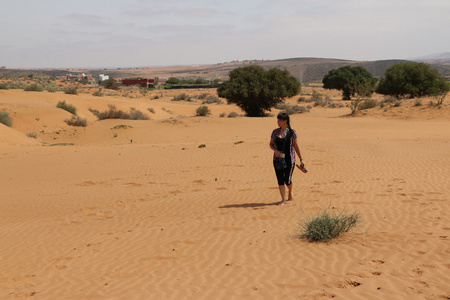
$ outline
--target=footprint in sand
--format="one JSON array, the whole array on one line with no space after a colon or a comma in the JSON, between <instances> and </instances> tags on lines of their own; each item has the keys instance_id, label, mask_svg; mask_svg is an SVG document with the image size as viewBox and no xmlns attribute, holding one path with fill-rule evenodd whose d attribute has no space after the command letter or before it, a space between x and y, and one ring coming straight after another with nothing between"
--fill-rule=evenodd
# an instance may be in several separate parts
<instances>
[{"instance_id":1,"label":"footprint in sand","mask_svg":"<svg viewBox=\"0 0 450 300\"><path fill-rule=\"evenodd\" d=\"M39 293L32 291L34 292L27 292L15 293L14 296L16 298L24 298L33 297L37 295Z\"/></svg>"},{"instance_id":2,"label":"footprint in sand","mask_svg":"<svg viewBox=\"0 0 450 300\"><path fill-rule=\"evenodd\" d=\"M416 268L411 271L417 276L421 276L423 273L422 269L421 271L420 268Z\"/></svg>"},{"instance_id":3,"label":"footprint in sand","mask_svg":"<svg viewBox=\"0 0 450 300\"><path fill-rule=\"evenodd\" d=\"M335 285L339 288L346 289L354 288L361 285L362 284L358 282L353 280L347 279L349 280L341 281L343 282L339 282Z\"/></svg>"},{"instance_id":4,"label":"footprint in sand","mask_svg":"<svg viewBox=\"0 0 450 300\"><path fill-rule=\"evenodd\" d=\"M381 272L371 271L367 271L369 272L360 273L355 275L361 278L369 278L375 276L379 276L383 274ZM352 274L346 274L349 275L354 275Z\"/></svg>"},{"instance_id":5,"label":"footprint in sand","mask_svg":"<svg viewBox=\"0 0 450 300\"><path fill-rule=\"evenodd\" d=\"M368 263L368 264L372 266L374 266L384 264L384 261L380 260L373 260Z\"/></svg>"},{"instance_id":6,"label":"footprint in sand","mask_svg":"<svg viewBox=\"0 0 450 300\"><path fill-rule=\"evenodd\" d=\"M337 295L327 292L324 292L320 293L314 294L310 296L312 299L329 298L335 298L336 296Z\"/></svg>"}]
</instances>

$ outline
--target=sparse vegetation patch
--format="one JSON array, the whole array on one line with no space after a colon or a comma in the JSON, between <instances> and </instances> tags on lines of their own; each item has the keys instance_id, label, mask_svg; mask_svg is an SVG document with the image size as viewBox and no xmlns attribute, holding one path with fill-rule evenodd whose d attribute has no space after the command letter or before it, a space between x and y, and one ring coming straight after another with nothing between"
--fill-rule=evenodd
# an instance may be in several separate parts
<instances>
[{"instance_id":1,"label":"sparse vegetation patch","mask_svg":"<svg viewBox=\"0 0 450 300\"><path fill-rule=\"evenodd\" d=\"M79 95L78 94L77 87L69 87L64 90L65 94Z\"/></svg>"},{"instance_id":2,"label":"sparse vegetation patch","mask_svg":"<svg viewBox=\"0 0 450 300\"><path fill-rule=\"evenodd\" d=\"M304 219L299 222L299 237L309 239L310 241L327 242L334 238L338 238L341 234L349 231L357 225L360 221L360 217L357 213L347 214L344 210L339 213L334 212L332 209L328 208L319 213L314 217L307 217L303 211Z\"/></svg>"},{"instance_id":3,"label":"sparse vegetation patch","mask_svg":"<svg viewBox=\"0 0 450 300\"><path fill-rule=\"evenodd\" d=\"M307 108L303 106L293 105L294 106L284 103L280 103L275 106L276 109L284 110L288 115L291 115L297 113L303 113L311 111Z\"/></svg>"},{"instance_id":4,"label":"sparse vegetation patch","mask_svg":"<svg viewBox=\"0 0 450 300\"><path fill-rule=\"evenodd\" d=\"M73 126L86 127L87 125L87 120L85 118L81 118L78 116L73 115L71 119L66 119L65 121L68 125Z\"/></svg>"},{"instance_id":5,"label":"sparse vegetation patch","mask_svg":"<svg viewBox=\"0 0 450 300\"><path fill-rule=\"evenodd\" d=\"M209 96L207 96L202 103L203 104L221 104L222 102L223 101L219 98L211 95Z\"/></svg>"},{"instance_id":6,"label":"sparse vegetation patch","mask_svg":"<svg viewBox=\"0 0 450 300\"><path fill-rule=\"evenodd\" d=\"M110 104L109 106L108 104L109 110L102 112L90 108L89 111L93 113L99 120L110 119L120 119L141 120L148 120L149 118L148 116L140 111L135 109L136 108L131 108L129 112L125 112L121 110L118 110L115 105Z\"/></svg>"},{"instance_id":7,"label":"sparse vegetation patch","mask_svg":"<svg viewBox=\"0 0 450 300\"><path fill-rule=\"evenodd\" d=\"M369 109L373 108L377 106L377 101L373 99L365 99L359 104L359 108L360 110Z\"/></svg>"},{"instance_id":8,"label":"sparse vegetation patch","mask_svg":"<svg viewBox=\"0 0 450 300\"><path fill-rule=\"evenodd\" d=\"M99 89L96 91L92 93L92 95L98 97L102 97L103 95L101 87L100 89Z\"/></svg>"},{"instance_id":9,"label":"sparse vegetation patch","mask_svg":"<svg viewBox=\"0 0 450 300\"><path fill-rule=\"evenodd\" d=\"M190 101L188 102L192 101L192 98L188 95L184 93L177 95L172 98L172 101Z\"/></svg>"},{"instance_id":10,"label":"sparse vegetation patch","mask_svg":"<svg viewBox=\"0 0 450 300\"><path fill-rule=\"evenodd\" d=\"M42 86L36 83L33 83L33 84L26 86L24 90L27 91L36 91L40 92L44 90Z\"/></svg>"},{"instance_id":11,"label":"sparse vegetation patch","mask_svg":"<svg viewBox=\"0 0 450 300\"><path fill-rule=\"evenodd\" d=\"M196 113L197 116L207 116L211 114L211 113L210 109L206 106L201 106L197 108Z\"/></svg>"}]
</instances>

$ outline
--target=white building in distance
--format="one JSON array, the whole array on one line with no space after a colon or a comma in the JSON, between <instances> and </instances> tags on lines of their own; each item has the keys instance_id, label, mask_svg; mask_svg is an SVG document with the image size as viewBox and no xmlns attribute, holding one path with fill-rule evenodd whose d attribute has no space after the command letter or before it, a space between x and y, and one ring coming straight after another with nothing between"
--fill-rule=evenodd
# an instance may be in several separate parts
<instances>
[{"instance_id":1,"label":"white building in distance","mask_svg":"<svg viewBox=\"0 0 450 300\"><path fill-rule=\"evenodd\" d=\"M108 75L100 74L99 76L99 80L102 81L108 80L109 78L109 76Z\"/></svg>"}]
</instances>

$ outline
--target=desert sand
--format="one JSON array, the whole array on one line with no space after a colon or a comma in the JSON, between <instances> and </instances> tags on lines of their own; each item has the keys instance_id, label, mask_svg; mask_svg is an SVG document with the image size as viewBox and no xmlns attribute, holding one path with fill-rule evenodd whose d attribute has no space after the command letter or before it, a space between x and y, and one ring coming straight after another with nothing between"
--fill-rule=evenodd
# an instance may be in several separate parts
<instances>
[{"instance_id":1,"label":"desert sand","mask_svg":"<svg viewBox=\"0 0 450 300\"><path fill-rule=\"evenodd\" d=\"M26 92L22 90L0 90L0 110L8 112L14 123L11 128L0 124L0 299L67 299L443 299L450 299L450 99L448 95L442 108L415 107L411 104L389 109L375 108L356 117L346 117L350 109L313 107L310 112L291 116L292 127L296 130L308 173L295 170L293 178L295 200L283 206L275 205L280 199L272 163L272 152L268 146L271 131L277 126L276 117L256 118L220 118L221 113L242 112L236 105L209 104L212 114L207 117L195 117L195 110L202 102L175 102L170 100L176 92L201 93L205 91L165 91L160 99L151 100L152 95L131 97L113 96L94 97L90 94L67 95L62 92ZM327 243L314 243L298 237L299 224L306 216L312 216L326 209L359 213L362 222L355 230ZM106 110L109 103L125 110L133 107L147 113L151 121L99 120L87 109ZM80 116L88 120L88 127L70 127L63 121L72 115L55 107L62 100L76 107ZM340 93L323 91L338 99ZM36 133L36 138L26 137L27 133Z\"/></svg>"}]
</instances>

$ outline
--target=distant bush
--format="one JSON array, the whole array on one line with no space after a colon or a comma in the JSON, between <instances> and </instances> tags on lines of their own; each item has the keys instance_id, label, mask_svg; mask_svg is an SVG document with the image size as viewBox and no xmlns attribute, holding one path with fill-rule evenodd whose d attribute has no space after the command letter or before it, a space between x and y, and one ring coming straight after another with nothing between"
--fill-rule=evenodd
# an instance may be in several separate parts
<instances>
[{"instance_id":1,"label":"distant bush","mask_svg":"<svg viewBox=\"0 0 450 300\"><path fill-rule=\"evenodd\" d=\"M415 102L414 106L418 107L416 106L422 106L422 101L419 99L418 98Z\"/></svg>"},{"instance_id":2,"label":"distant bush","mask_svg":"<svg viewBox=\"0 0 450 300\"><path fill-rule=\"evenodd\" d=\"M37 133L35 132L31 132L26 134L27 137L36 139L37 137Z\"/></svg>"},{"instance_id":3,"label":"distant bush","mask_svg":"<svg viewBox=\"0 0 450 300\"><path fill-rule=\"evenodd\" d=\"M206 99L207 96L209 96L209 93L203 93L199 95L198 98L198 99L203 100L201 99Z\"/></svg>"},{"instance_id":4,"label":"distant bush","mask_svg":"<svg viewBox=\"0 0 450 300\"><path fill-rule=\"evenodd\" d=\"M11 89L24 89L26 88L26 84L23 80L15 78L12 78L14 79L10 82L8 82L8 87Z\"/></svg>"},{"instance_id":5,"label":"distant bush","mask_svg":"<svg viewBox=\"0 0 450 300\"><path fill-rule=\"evenodd\" d=\"M178 95L173 97L172 101L192 101L191 97L188 95L184 93Z\"/></svg>"},{"instance_id":6,"label":"distant bush","mask_svg":"<svg viewBox=\"0 0 450 300\"><path fill-rule=\"evenodd\" d=\"M311 110L308 108L303 106L299 106L295 105L294 106L290 106L286 108L286 112L289 114L302 113L308 112Z\"/></svg>"},{"instance_id":7,"label":"distant bush","mask_svg":"<svg viewBox=\"0 0 450 300\"><path fill-rule=\"evenodd\" d=\"M204 104L214 104L212 103L221 104L222 102L222 100L220 98L213 96L209 95L211 96L207 96L205 100L201 103Z\"/></svg>"},{"instance_id":8,"label":"distant bush","mask_svg":"<svg viewBox=\"0 0 450 300\"><path fill-rule=\"evenodd\" d=\"M343 210L339 214L332 212L329 208L324 210L319 214L313 218L306 216L302 222L299 222L300 229L299 230L299 236L302 238L306 238L312 241L326 242L337 237L343 233L347 232L358 224L360 220L359 214L345 214Z\"/></svg>"},{"instance_id":9,"label":"distant bush","mask_svg":"<svg viewBox=\"0 0 450 300\"><path fill-rule=\"evenodd\" d=\"M101 87L100 89L96 90L98 91L93 92L93 94L91 95L98 97L102 97L103 95Z\"/></svg>"},{"instance_id":10,"label":"distant bush","mask_svg":"<svg viewBox=\"0 0 450 300\"><path fill-rule=\"evenodd\" d=\"M113 78L109 78L109 79L102 81L101 83L105 88L113 90L119 90L119 85L117 81Z\"/></svg>"},{"instance_id":11,"label":"distant bush","mask_svg":"<svg viewBox=\"0 0 450 300\"><path fill-rule=\"evenodd\" d=\"M140 87L139 86L139 90L142 95L143 96L147 96L147 95L151 90L150 88Z\"/></svg>"},{"instance_id":12,"label":"distant bush","mask_svg":"<svg viewBox=\"0 0 450 300\"><path fill-rule=\"evenodd\" d=\"M331 102L333 103L329 103L327 107L330 108L340 108L345 106L341 103L339 103Z\"/></svg>"},{"instance_id":13,"label":"distant bush","mask_svg":"<svg viewBox=\"0 0 450 300\"><path fill-rule=\"evenodd\" d=\"M40 92L44 90L42 86L38 84L34 83L33 84L26 86L24 90L27 91L36 91Z\"/></svg>"},{"instance_id":14,"label":"distant bush","mask_svg":"<svg viewBox=\"0 0 450 300\"><path fill-rule=\"evenodd\" d=\"M67 105L65 101L59 101L56 106L58 108L60 108L69 112L74 115L76 115L76 108L68 103Z\"/></svg>"},{"instance_id":15,"label":"distant bush","mask_svg":"<svg viewBox=\"0 0 450 300\"><path fill-rule=\"evenodd\" d=\"M140 111L135 109L136 108L130 108L130 112L128 113L129 117L128 119L133 120L147 120L149 119L148 115L147 115Z\"/></svg>"},{"instance_id":16,"label":"distant bush","mask_svg":"<svg viewBox=\"0 0 450 300\"><path fill-rule=\"evenodd\" d=\"M294 106L284 103L280 103L275 106L276 109L284 110L288 115L291 115L296 113L300 113L309 112L309 109L308 109L303 106L294 105Z\"/></svg>"},{"instance_id":17,"label":"distant bush","mask_svg":"<svg viewBox=\"0 0 450 300\"><path fill-rule=\"evenodd\" d=\"M383 102L386 103L394 103L398 101L399 99L393 96L385 96Z\"/></svg>"},{"instance_id":18,"label":"distant bush","mask_svg":"<svg viewBox=\"0 0 450 300\"><path fill-rule=\"evenodd\" d=\"M228 118L234 118L239 117L239 114L235 112L231 112L228 114Z\"/></svg>"},{"instance_id":19,"label":"distant bush","mask_svg":"<svg viewBox=\"0 0 450 300\"><path fill-rule=\"evenodd\" d=\"M11 117L10 117L8 112L0 111L0 123L1 123L9 127L11 127L13 123Z\"/></svg>"},{"instance_id":20,"label":"distant bush","mask_svg":"<svg viewBox=\"0 0 450 300\"><path fill-rule=\"evenodd\" d=\"M125 112L121 110L117 110L116 106L111 104L109 106L108 104L109 110L102 112L90 108L89 111L93 113L99 120L110 119L120 119L141 120L148 120L149 118L147 115L133 108L130 109L130 112Z\"/></svg>"},{"instance_id":21,"label":"distant bush","mask_svg":"<svg viewBox=\"0 0 450 300\"><path fill-rule=\"evenodd\" d=\"M155 110L152 108L147 108L148 111L154 114L155 114Z\"/></svg>"},{"instance_id":22,"label":"distant bush","mask_svg":"<svg viewBox=\"0 0 450 300\"><path fill-rule=\"evenodd\" d=\"M322 94L317 92L318 91L313 90L313 93L311 97L311 102L322 102L323 100L323 96Z\"/></svg>"},{"instance_id":23,"label":"distant bush","mask_svg":"<svg viewBox=\"0 0 450 300\"><path fill-rule=\"evenodd\" d=\"M53 92L57 92L59 89L56 87L52 85L50 87L49 85L46 89L47 91L53 93Z\"/></svg>"},{"instance_id":24,"label":"distant bush","mask_svg":"<svg viewBox=\"0 0 450 300\"><path fill-rule=\"evenodd\" d=\"M218 116L221 118L226 117L226 113L224 113L226 112L222 113Z\"/></svg>"},{"instance_id":25,"label":"distant bush","mask_svg":"<svg viewBox=\"0 0 450 300\"><path fill-rule=\"evenodd\" d=\"M69 87L64 90L65 94L79 95L78 94L78 92L76 87Z\"/></svg>"},{"instance_id":26,"label":"distant bush","mask_svg":"<svg viewBox=\"0 0 450 300\"><path fill-rule=\"evenodd\" d=\"M402 101L400 100L396 101L393 105L393 107L400 107L402 105Z\"/></svg>"},{"instance_id":27,"label":"distant bush","mask_svg":"<svg viewBox=\"0 0 450 300\"><path fill-rule=\"evenodd\" d=\"M72 116L72 118L70 119L66 119L65 121L68 125L73 126L86 127L87 125L87 120L85 118L81 118L78 116Z\"/></svg>"},{"instance_id":28,"label":"distant bush","mask_svg":"<svg viewBox=\"0 0 450 300\"><path fill-rule=\"evenodd\" d=\"M367 99L363 100L359 105L359 109L361 110L373 108L377 106L377 101L373 99Z\"/></svg>"},{"instance_id":29,"label":"distant bush","mask_svg":"<svg viewBox=\"0 0 450 300\"><path fill-rule=\"evenodd\" d=\"M197 108L196 113L197 116L207 116L211 114L211 113L210 109L206 106L201 106Z\"/></svg>"},{"instance_id":30,"label":"distant bush","mask_svg":"<svg viewBox=\"0 0 450 300\"><path fill-rule=\"evenodd\" d=\"M9 89L8 85L5 83L0 83L0 89L5 89L5 90Z\"/></svg>"}]
</instances>

